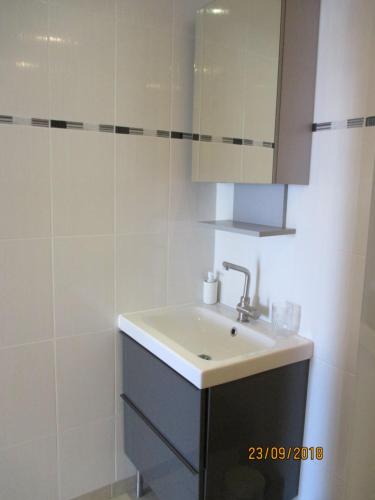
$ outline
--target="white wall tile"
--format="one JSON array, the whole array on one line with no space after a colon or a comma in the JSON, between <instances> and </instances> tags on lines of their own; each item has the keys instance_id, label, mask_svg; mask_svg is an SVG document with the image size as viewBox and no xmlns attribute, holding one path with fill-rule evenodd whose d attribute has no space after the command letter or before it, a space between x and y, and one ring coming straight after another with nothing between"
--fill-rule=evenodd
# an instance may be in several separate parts
<instances>
[{"instance_id":1,"label":"white wall tile","mask_svg":"<svg viewBox=\"0 0 375 500\"><path fill-rule=\"evenodd\" d=\"M114 135L110 134L80 131L58 130L52 130L51 135L53 194L54 234L58 236L73 235L96 235L113 233L114 229Z\"/></svg>"},{"instance_id":2,"label":"white wall tile","mask_svg":"<svg viewBox=\"0 0 375 500\"><path fill-rule=\"evenodd\" d=\"M0 321L1 325L0 334L0 347L26 343L49 338L53 336L52 276L51 243L50 239L39 239L35 240L0 240Z\"/></svg>"},{"instance_id":3,"label":"white wall tile","mask_svg":"<svg viewBox=\"0 0 375 500\"><path fill-rule=\"evenodd\" d=\"M119 313L127 312L157 307L165 305L166 301L167 246L167 234L130 234L118 237L117 250L118 261L117 290L117 305Z\"/></svg>"},{"instance_id":4,"label":"white wall tile","mask_svg":"<svg viewBox=\"0 0 375 500\"><path fill-rule=\"evenodd\" d=\"M175 31L184 35L194 38L195 33L196 11L206 5L208 3L204 0L190 0L187 3L186 0L174 0L174 27Z\"/></svg>"},{"instance_id":5,"label":"white wall tile","mask_svg":"<svg viewBox=\"0 0 375 500\"><path fill-rule=\"evenodd\" d=\"M320 461L306 461L302 465L301 488L299 498L305 500L320 498L327 500L335 498L335 481L331 481L333 476L344 480L347 472L347 453L350 442L350 422L354 391L355 377L314 358L311 367L308 395L308 402L306 410L306 419L304 439L304 445L308 447L313 446L320 446L324 448L324 459Z\"/></svg>"},{"instance_id":6,"label":"white wall tile","mask_svg":"<svg viewBox=\"0 0 375 500\"><path fill-rule=\"evenodd\" d=\"M117 123L127 125L152 129L170 129L171 74L172 52L172 0L165 0L156 3L149 0L140 2L133 0L123 0L118 2L117 15L117 79L116 86L117 90L116 111Z\"/></svg>"},{"instance_id":7,"label":"white wall tile","mask_svg":"<svg viewBox=\"0 0 375 500\"><path fill-rule=\"evenodd\" d=\"M304 463L301 473L299 495L293 500L315 500L319 497L319 500L344 500L346 491L345 488L345 481L332 473L332 471L327 468L323 470L320 462L312 462L308 464ZM306 475L304 473L308 466L310 467L310 471L315 471L311 475L308 480Z\"/></svg>"},{"instance_id":8,"label":"white wall tile","mask_svg":"<svg viewBox=\"0 0 375 500\"><path fill-rule=\"evenodd\" d=\"M34 441L28 442L24 444L0 450L0 500L19 500L23 499L34 500L58 500L57 473L57 456L56 437L52 436Z\"/></svg>"},{"instance_id":9,"label":"white wall tile","mask_svg":"<svg viewBox=\"0 0 375 500\"><path fill-rule=\"evenodd\" d=\"M0 422L0 448L6 447L56 433L54 362L53 346L52 342L43 342L14 348L0 349L0 399L1 403Z\"/></svg>"},{"instance_id":10,"label":"white wall tile","mask_svg":"<svg viewBox=\"0 0 375 500\"><path fill-rule=\"evenodd\" d=\"M168 288L167 301L168 305L185 303L202 300L202 293L203 281L207 276L207 272L213 269L214 241L214 232L204 226L187 232L175 231L170 236L170 245L168 265Z\"/></svg>"},{"instance_id":11,"label":"white wall tile","mask_svg":"<svg viewBox=\"0 0 375 500\"><path fill-rule=\"evenodd\" d=\"M117 445L116 452L117 456L116 467L116 481L120 481L135 476L136 472L135 467L125 453L124 448L124 415L122 412L121 415L116 418L116 424L117 428L116 435L117 440L116 447Z\"/></svg>"},{"instance_id":12,"label":"white wall tile","mask_svg":"<svg viewBox=\"0 0 375 500\"><path fill-rule=\"evenodd\" d=\"M364 257L354 256L349 253L337 253L323 252L320 256L318 287L316 291L314 302L315 316L314 328L315 354L325 361L343 369L355 372L356 356L359 337L359 330L365 263Z\"/></svg>"},{"instance_id":13,"label":"white wall tile","mask_svg":"<svg viewBox=\"0 0 375 500\"><path fill-rule=\"evenodd\" d=\"M364 138L361 163L361 174L358 192L357 219L357 223L355 235L355 239L354 252L360 255L366 255L367 248L372 196L374 192L373 186L374 182L375 152L375 131L373 128L369 128L364 131Z\"/></svg>"},{"instance_id":14,"label":"white wall tile","mask_svg":"<svg viewBox=\"0 0 375 500\"><path fill-rule=\"evenodd\" d=\"M48 130L44 129L20 126L11 126L1 125L0 138L0 238L40 237L51 235L50 185L49 156L49 139Z\"/></svg>"},{"instance_id":15,"label":"white wall tile","mask_svg":"<svg viewBox=\"0 0 375 500\"><path fill-rule=\"evenodd\" d=\"M192 106L194 86L194 38L180 35L179 32L174 34L173 45L172 85L172 104L171 129L179 131L193 132L193 110Z\"/></svg>"},{"instance_id":16,"label":"white wall tile","mask_svg":"<svg viewBox=\"0 0 375 500\"><path fill-rule=\"evenodd\" d=\"M326 248L348 252L354 250L357 221L357 208L358 192L361 174L361 157L363 142L363 129L358 129L331 131L327 133L321 132L314 141L314 149L317 153L312 160L311 168L318 171L319 203L315 209L315 220L319 222L319 228L320 238L324 240Z\"/></svg>"},{"instance_id":17,"label":"white wall tile","mask_svg":"<svg viewBox=\"0 0 375 500\"><path fill-rule=\"evenodd\" d=\"M362 320L370 329L375 329L374 293L375 286L375 223L374 225L375 217L375 193L374 191L372 198L370 209L369 220L370 224L368 234L367 257L365 275L365 283L363 295L362 314Z\"/></svg>"},{"instance_id":18,"label":"white wall tile","mask_svg":"<svg viewBox=\"0 0 375 500\"><path fill-rule=\"evenodd\" d=\"M169 199L169 143L167 139L120 135L116 137L117 156L116 161L117 177L117 230L118 234L131 233L153 232L157 233L166 231Z\"/></svg>"},{"instance_id":19,"label":"white wall tile","mask_svg":"<svg viewBox=\"0 0 375 500\"><path fill-rule=\"evenodd\" d=\"M117 10L120 18L128 24L135 25L145 28L150 28L157 29L162 31L167 30L167 31L171 30L172 16L172 4L173 0L117 0Z\"/></svg>"},{"instance_id":20,"label":"white wall tile","mask_svg":"<svg viewBox=\"0 0 375 500\"><path fill-rule=\"evenodd\" d=\"M57 377L58 411L59 428L63 431L70 428L80 426L93 421L113 416L115 404L114 357L114 335L111 331L107 333L84 335L61 339L57 340Z\"/></svg>"},{"instance_id":21,"label":"white wall tile","mask_svg":"<svg viewBox=\"0 0 375 500\"><path fill-rule=\"evenodd\" d=\"M0 113L19 116L47 117L49 108L48 94L48 3L42 0L1 0L0 5L1 16L0 21Z\"/></svg>"},{"instance_id":22,"label":"white wall tile","mask_svg":"<svg viewBox=\"0 0 375 500\"><path fill-rule=\"evenodd\" d=\"M55 257L54 261L55 273L55 310L56 332L57 337L86 333L97 333L109 330L114 326L114 245L113 236L97 236L99 237L56 238L55 243Z\"/></svg>"},{"instance_id":23,"label":"white wall tile","mask_svg":"<svg viewBox=\"0 0 375 500\"><path fill-rule=\"evenodd\" d=\"M221 184L219 182L216 186L216 220L229 219L233 219L233 213L234 191L234 184L225 183Z\"/></svg>"},{"instance_id":24,"label":"white wall tile","mask_svg":"<svg viewBox=\"0 0 375 500\"><path fill-rule=\"evenodd\" d=\"M370 499L374 498L373 479L375 472L375 451L372 438L373 432L373 424L375 416L375 401L373 391L375 380L375 366L373 354L363 347L361 347L359 352L358 363L358 373L356 389L355 412L353 430L350 467L347 486L348 490L348 499L352 500L362 498Z\"/></svg>"},{"instance_id":25,"label":"white wall tile","mask_svg":"<svg viewBox=\"0 0 375 500\"><path fill-rule=\"evenodd\" d=\"M171 148L171 188L169 215L169 220L172 226L172 230L176 230L180 229L184 230L193 228L198 221L215 219L216 203L216 185L213 183L200 183L192 182L191 166L192 162L192 153L191 144L185 141L173 141Z\"/></svg>"},{"instance_id":26,"label":"white wall tile","mask_svg":"<svg viewBox=\"0 0 375 500\"><path fill-rule=\"evenodd\" d=\"M375 81L375 61L371 56L369 60L370 69L369 86L368 84L367 108L368 114L373 114L375 107L375 98L373 90L373 85ZM368 4L369 8L368 16L372 21L372 37L370 41L370 46L369 48L370 54L373 54L375 46L375 8L372 1L370 0Z\"/></svg>"},{"instance_id":27,"label":"white wall tile","mask_svg":"<svg viewBox=\"0 0 375 500\"><path fill-rule=\"evenodd\" d=\"M59 436L60 442L61 486L61 500L69 500L78 496L95 490L105 485L113 483L115 475L114 458L115 452L114 429L114 419L106 419L80 427L65 431Z\"/></svg>"},{"instance_id":28,"label":"white wall tile","mask_svg":"<svg viewBox=\"0 0 375 500\"><path fill-rule=\"evenodd\" d=\"M114 117L114 16L115 0L53 0L50 5L50 70L51 114L53 118L96 123L113 123Z\"/></svg>"},{"instance_id":29,"label":"white wall tile","mask_svg":"<svg viewBox=\"0 0 375 500\"><path fill-rule=\"evenodd\" d=\"M369 61L371 57L371 31L373 19L373 2L369 0L347 0L344 5L340 0L322 1L319 43L317 85L317 96L315 110L315 120L321 122L335 120L341 120L365 115L367 106L367 91L370 72Z\"/></svg>"}]
</instances>

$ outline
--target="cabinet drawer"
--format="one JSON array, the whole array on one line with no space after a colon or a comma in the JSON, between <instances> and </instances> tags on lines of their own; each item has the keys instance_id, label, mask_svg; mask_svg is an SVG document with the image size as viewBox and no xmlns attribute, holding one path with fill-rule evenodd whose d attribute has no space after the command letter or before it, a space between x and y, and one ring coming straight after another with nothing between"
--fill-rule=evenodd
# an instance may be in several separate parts
<instances>
[{"instance_id":1,"label":"cabinet drawer","mask_svg":"<svg viewBox=\"0 0 375 500\"><path fill-rule=\"evenodd\" d=\"M206 391L200 391L152 354L128 336L124 335L123 353L124 359L124 394L140 411L151 423L192 466L197 472L202 466L203 447L201 447L201 436L204 436L205 408Z\"/></svg>"},{"instance_id":2,"label":"cabinet drawer","mask_svg":"<svg viewBox=\"0 0 375 500\"><path fill-rule=\"evenodd\" d=\"M199 500L199 474L191 470L179 458L162 440L147 423L138 410L137 410L125 401L125 450L127 455L142 474L146 484L155 492L158 497L164 500Z\"/></svg>"}]
</instances>

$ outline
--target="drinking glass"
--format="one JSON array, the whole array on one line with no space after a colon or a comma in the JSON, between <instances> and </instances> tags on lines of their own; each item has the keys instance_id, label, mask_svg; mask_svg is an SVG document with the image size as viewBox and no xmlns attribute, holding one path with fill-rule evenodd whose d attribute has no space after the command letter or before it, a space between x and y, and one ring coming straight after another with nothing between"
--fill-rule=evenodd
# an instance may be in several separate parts
<instances>
[{"instance_id":1,"label":"drinking glass","mask_svg":"<svg viewBox=\"0 0 375 500\"><path fill-rule=\"evenodd\" d=\"M291 302L285 301L281 301L272 303L272 314L271 318L274 331L285 334L298 333L300 325L301 311L301 307L298 305Z\"/></svg>"}]
</instances>

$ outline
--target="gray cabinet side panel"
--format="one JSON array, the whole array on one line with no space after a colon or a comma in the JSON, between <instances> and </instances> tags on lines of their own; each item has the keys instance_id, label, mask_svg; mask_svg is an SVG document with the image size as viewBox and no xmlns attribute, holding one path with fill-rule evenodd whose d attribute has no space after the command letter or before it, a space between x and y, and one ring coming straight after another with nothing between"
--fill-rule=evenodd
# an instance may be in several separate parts
<instances>
[{"instance_id":1,"label":"gray cabinet side panel","mask_svg":"<svg viewBox=\"0 0 375 500\"><path fill-rule=\"evenodd\" d=\"M279 92L279 100L280 104L277 128L275 159L275 182L279 184L309 184L312 135L312 126L314 118L314 109L320 10L320 0L285 0L285 11L282 58L282 73Z\"/></svg>"},{"instance_id":2,"label":"gray cabinet side panel","mask_svg":"<svg viewBox=\"0 0 375 500\"><path fill-rule=\"evenodd\" d=\"M249 447L276 448L284 447L286 449L302 446L309 365L309 361L303 361L221 385L209 389L209 410L206 485L206 493L205 500L225 500L232 497L239 488L243 490L241 498L250 498L266 500L292 500L298 493L300 462L293 460L249 460Z\"/></svg>"}]
</instances>

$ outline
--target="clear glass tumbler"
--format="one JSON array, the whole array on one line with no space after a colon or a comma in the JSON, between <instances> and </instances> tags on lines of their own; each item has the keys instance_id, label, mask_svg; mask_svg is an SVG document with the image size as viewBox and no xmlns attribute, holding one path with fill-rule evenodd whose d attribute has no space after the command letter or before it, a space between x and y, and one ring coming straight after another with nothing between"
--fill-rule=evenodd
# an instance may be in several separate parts
<instances>
[{"instance_id":1,"label":"clear glass tumbler","mask_svg":"<svg viewBox=\"0 0 375 500\"><path fill-rule=\"evenodd\" d=\"M284 301L276 302L272 303L272 317L271 315L272 322L272 326L274 331L284 333L289 329L290 307L290 303Z\"/></svg>"},{"instance_id":2,"label":"clear glass tumbler","mask_svg":"<svg viewBox=\"0 0 375 500\"><path fill-rule=\"evenodd\" d=\"M285 301L278 302L274 302L272 305L272 324L274 331L281 333L286 334L298 333L300 327L301 313L301 307L298 305L291 302Z\"/></svg>"}]
</instances>

